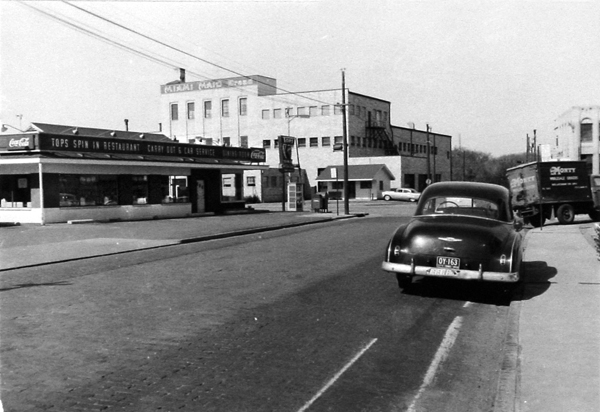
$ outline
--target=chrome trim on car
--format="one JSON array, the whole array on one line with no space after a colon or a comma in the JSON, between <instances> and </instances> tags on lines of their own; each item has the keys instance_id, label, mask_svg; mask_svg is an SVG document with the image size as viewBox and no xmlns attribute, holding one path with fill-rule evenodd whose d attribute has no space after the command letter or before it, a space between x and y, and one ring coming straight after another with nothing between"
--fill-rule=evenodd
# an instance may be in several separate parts
<instances>
[{"instance_id":1,"label":"chrome trim on car","mask_svg":"<svg viewBox=\"0 0 600 412\"><path fill-rule=\"evenodd\" d=\"M442 276L429 274L429 270L433 267L423 266L415 266L413 260L410 265L397 263L387 262L382 262L382 269L388 272L399 273L422 276L452 278L452 279L473 280L491 281L502 282L509 282L514 283L519 281L519 272L484 272L481 264L478 270L471 270L459 269L453 270L454 276Z\"/></svg>"}]
</instances>

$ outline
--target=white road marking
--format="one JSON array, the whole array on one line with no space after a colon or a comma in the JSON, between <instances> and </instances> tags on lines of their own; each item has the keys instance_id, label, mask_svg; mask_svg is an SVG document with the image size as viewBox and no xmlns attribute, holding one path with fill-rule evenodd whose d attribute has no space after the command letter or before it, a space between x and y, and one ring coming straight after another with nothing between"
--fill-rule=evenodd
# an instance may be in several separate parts
<instances>
[{"instance_id":1,"label":"white road marking","mask_svg":"<svg viewBox=\"0 0 600 412\"><path fill-rule=\"evenodd\" d=\"M416 404L425 390L433 381L439 367L447 357L451 348L453 345L458 335L460 327L462 326L463 317L456 317L452 323L451 323L446 332L444 338L433 359L426 374L422 384L418 392L414 398L407 412L416 412Z\"/></svg>"},{"instance_id":2,"label":"white road marking","mask_svg":"<svg viewBox=\"0 0 600 412\"><path fill-rule=\"evenodd\" d=\"M374 338L353 357L333 378L329 380L321 390L300 409L299 408L298 412L302 412L306 411L309 407L339 379L341 375L359 359L378 339Z\"/></svg>"}]
</instances>

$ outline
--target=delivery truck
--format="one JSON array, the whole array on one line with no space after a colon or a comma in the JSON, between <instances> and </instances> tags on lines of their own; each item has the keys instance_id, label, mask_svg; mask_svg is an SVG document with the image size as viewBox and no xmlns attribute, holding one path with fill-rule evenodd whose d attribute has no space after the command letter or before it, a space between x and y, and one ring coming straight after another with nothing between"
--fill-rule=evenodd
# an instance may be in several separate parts
<instances>
[{"instance_id":1,"label":"delivery truck","mask_svg":"<svg viewBox=\"0 0 600 412\"><path fill-rule=\"evenodd\" d=\"M511 196L512 208L519 215L524 218L525 222L537 227L542 226L546 220L556 217L561 224L572 223L577 214L587 214L594 221L600 221L600 175L588 175L587 163L583 161L549 161L547 162L533 162L507 169L506 175L508 180Z\"/></svg>"}]
</instances>

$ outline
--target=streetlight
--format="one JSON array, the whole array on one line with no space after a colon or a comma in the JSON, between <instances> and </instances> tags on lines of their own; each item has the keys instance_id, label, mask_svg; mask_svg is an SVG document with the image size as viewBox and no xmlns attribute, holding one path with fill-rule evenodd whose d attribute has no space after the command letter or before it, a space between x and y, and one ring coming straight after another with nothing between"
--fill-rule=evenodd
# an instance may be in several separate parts
<instances>
[{"instance_id":1,"label":"streetlight","mask_svg":"<svg viewBox=\"0 0 600 412\"><path fill-rule=\"evenodd\" d=\"M1 133L7 132L9 127L18 131L22 133L24 133L26 132L22 130L11 125L7 124L2 124L0 131L3 132Z\"/></svg>"}]
</instances>

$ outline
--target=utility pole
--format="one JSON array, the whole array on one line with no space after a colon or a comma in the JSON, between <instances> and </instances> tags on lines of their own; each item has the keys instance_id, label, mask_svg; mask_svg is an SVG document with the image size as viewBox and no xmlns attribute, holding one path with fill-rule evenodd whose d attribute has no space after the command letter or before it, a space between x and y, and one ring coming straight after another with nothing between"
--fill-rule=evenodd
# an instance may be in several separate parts
<instances>
[{"instance_id":1,"label":"utility pole","mask_svg":"<svg viewBox=\"0 0 600 412\"><path fill-rule=\"evenodd\" d=\"M348 158L347 127L346 102L345 73L345 69L342 69L342 96L343 138L343 150L344 164L343 162L344 170L344 212L347 216L349 213L349 198L348 200L349 192L348 167Z\"/></svg>"},{"instance_id":2,"label":"utility pole","mask_svg":"<svg viewBox=\"0 0 600 412\"><path fill-rule=\"evenodd\" d=\"M430 141L429 134L430 128L429 124L426 124L427 138L427 142L426 140L427 146L427 180L426 184L427 186L432 183L431 176L430 152Z\"/></svg>"}]
</instances>

